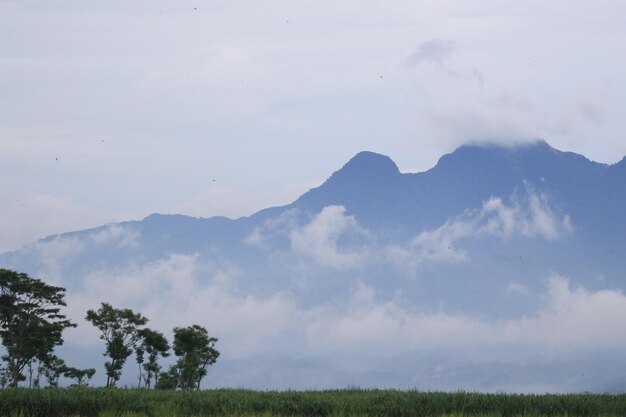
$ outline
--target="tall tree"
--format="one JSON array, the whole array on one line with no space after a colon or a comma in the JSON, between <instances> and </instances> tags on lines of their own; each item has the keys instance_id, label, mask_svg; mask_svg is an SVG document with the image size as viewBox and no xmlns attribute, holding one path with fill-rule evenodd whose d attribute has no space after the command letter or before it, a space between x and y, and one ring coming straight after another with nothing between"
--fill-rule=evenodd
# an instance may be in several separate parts
<instances>
[{"instance_id":1,"label":"tall tree","mask_svg":"<svg viewBox=\"0 0 626 417\"><path fill-rule=\"evenodd\" d=\"M134 313L131 309L117 309L106 303L101 303L101 307L97 311L91 310L87 310L86 320L90 321L101 332L100 339L104 340L106 345L106 349L103 355L111 360L105 362L105 368L107 375L106 387L115 386L115 383L120 379L123 366L127 359L131 354L136 341L139 328L147 323L149 320L138 313Z\"/></svg>"},{"instance_id":2,"label":"tall tree","mask_svg":"<svg viewBox=\"0 0 626 417\"><path fill-rule=\"evenodd\" d=\"M178 327L174 328L174 336L173 347L175 355L179 358L176 364L176 368L178 376L178 386L182 389L199 389L201 381L207 373L207 367L215 363L220 354L215 348L215 343L219 340L214 337L209 337L207 330L199 325L194 325L187 327Z\"/></svg>"},{"instance_id":3,"label":"tall tree","mask_svg":"<svg viewBox=\"0 0 626 417\"><path fill-rule=\"evenodd\" d=\"M168 357L170 348L168 341L162 333L148 328L138 330L138 339L135 348L136 356L136 360L139 366L139 386L143 381L145 388L150 388L153 377L156 385L161 368L158 363L159 357ZM146 362L143 355L147 355L147 360ZM145 372L145 374L142 373L142 367Z\"/></svg>"},{"instance_id":4,"label":"tall tree","mask_svg":"<svg viewBox=\"0 0 626 417\"><path fill-rule=\"evenodd\" d=\"M61 313L61 307L65 306L65 288L49 285L38 279L31 278L27 274L5 269L0 269L0 337L7 353L2 358L7 364L7 369L10 376L9 387L17 387L19 382L25 379L23 372L26 366L33 363L33 361L44 362L51 356L55 347L63 344L62 333L66 328L77 326Z\"/></svg>"}]
</instances>

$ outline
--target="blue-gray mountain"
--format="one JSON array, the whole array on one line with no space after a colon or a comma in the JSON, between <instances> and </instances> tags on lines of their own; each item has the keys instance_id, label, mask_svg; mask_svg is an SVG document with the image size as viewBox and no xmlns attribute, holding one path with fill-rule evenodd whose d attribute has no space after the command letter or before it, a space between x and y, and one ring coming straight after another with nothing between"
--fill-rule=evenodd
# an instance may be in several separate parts
<instances>
[{"instance_id":1,"label":"blue-gray mountain","mask_svg":"<svg viewBox=\"0 0 626 417\"><path fill-rule=\"evenodd\" d=\"M463 146L441 158L435 167L423 173L401 173L390 157L362 151L321 185L288 205L266 209L248 217L233 220L223 217L204 218L154 214L140 220L48 237L37 244L0 256L0 262L6 266L35 273L49 269L48 260L38 249L43 243L71 239L80 242L79 250L56 262L64 282L70 289L80 285L81 277L97 268L120 268L129 263L150 262L172 254L198 254L220 264L235 264L244 271L238 276L243 288L258 294L288 291L307 304L345 295L353 283L347 278L356 276L386 297L401 289L408 303L422 306L446 304L465 310L510 315L532 307L526 299L518 305L507 296L506 288L513 281L530 290L539 288L547 275L556 271L591 289L605 286L623 288L626 265L626 158L614 166L593 162L578 154L558 151L543 141L518 147ZM326 212L329 229L316 235L314 220L325 208L341 205L346 211ZM502 213L496 207L485 213L485 203L500 198ZM415 238L428 231L441 234L419 242ZM464 230L441 230L445 223ZM306 268L293 269L296 251L298 265L306 264ZM336 245L324 254L324 245ZM297 233L309 225L309 233ZM293 241L300 235L301 246Z\"/></svg>"},{"instance_id":2,"label":"blue-gray mountain","mask_svg":"<svg viewBox=\"0 0 626 417\"><path fill-rule=\"evenodd\" d=\"M548 298L558 304L558 282L546 283L554 275L568 277L570 288L584 288L584 295L608 289L619 297L626 287L626 158L612 165L593 162L578 154L559 151L542 141L518 146L468 145L442 157L434 168L422 173L401 173L390 157L362 151L320 185L286 206L269 208L236 220L220 217L207 218L154 214L140 221L131 221L49 237L0 257L0 264L44 279L50 277L78 294L103 276L132 278L130 271L141 272L181 255L195 260L195 278L213 286L225 274L232 294L262 300L279 295L291 301L295 311L314 312L316 308L333 309L349 316L358 303L392 306L407 317L423 317L444 312L448 317L470 317L492 323L540 315ZM455 372L438 369L436 381L422 363L418 368L421 377L409 378L403 365L407 353L416 347L395 350L403 359L399 363L386 358L387 368L361 370L353 374L344 369L300 387L289 369L277 370L275 377L288 384L267 385L269 369L254 378L247 369L242 379L225 383L243 386L288 388L366 384L380 377L386 386L424 386L432 388L493 389L500 386L478 381L492 381L500 365L486 364L486 371L473 382L453 377L481 365L454 361ZM602 374L607 377L591 386L569 375L569 386L555 383L570 366L559 362L555 375L547 376L544 366L535 362L523 374L528 383L530 369L541 369L547 385L529 384L508 378L510 388L525 391L536 389L613 389L619 375ZM286 350L299 350L292 330L280 333ZM317 362L302 358L288 362L301 369L317 369ZM309 339L321 327L312 325L307 331ZM423 358L436 343L421 348ZM236 360L223 369L240 369ZM591 373L594 368L587 359L582 359ZM597 348L615 349L615 343Z\"/></svg>"}]
</instances>

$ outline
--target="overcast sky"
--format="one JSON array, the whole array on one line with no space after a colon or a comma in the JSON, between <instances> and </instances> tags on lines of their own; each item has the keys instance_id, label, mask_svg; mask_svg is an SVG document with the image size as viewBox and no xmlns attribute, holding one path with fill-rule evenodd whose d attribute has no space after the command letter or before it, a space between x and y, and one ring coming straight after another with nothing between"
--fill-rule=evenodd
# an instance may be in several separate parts
<instances>
[{"instance_id":1,"label":"overcast sky","mask_svg":"<svg viewBox=\"0 0 626 417\"><path fill-rule=\"evenodd\" d=\"M441 155L468 141L495 141L508 144L542 137L558 149L574 151L600 162L615 163L626 154L626 25L626 3L619 1L527 1L289 0L249 0L51 1L0 0L0 228L0 251L11 250L43 236L123 220L140 219L153 212L210 216L218 214L237 217L271 205L287 204L308 189L318 185L356 153L366 149L389 155L403 171L423 171L433 166Z\"/></svg>"}]
</instances>

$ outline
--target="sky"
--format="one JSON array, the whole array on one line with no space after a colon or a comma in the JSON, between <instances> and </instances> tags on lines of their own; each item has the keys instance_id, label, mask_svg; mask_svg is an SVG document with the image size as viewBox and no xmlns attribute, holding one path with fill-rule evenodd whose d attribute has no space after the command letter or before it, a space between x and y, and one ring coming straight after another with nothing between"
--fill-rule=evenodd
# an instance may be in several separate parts
<instances>
[{"instance_id":1,"label":"sky","mask_svg":"<svg viewBox=\"0 0 626 417\"><path fill-rule=\"evenodd\" d=\"M183 0L119 1L54 1L0 0L0 188L0 252L16 249L46 235L141 218L155 212L207 217L212 215L243 216L269 206L287 204L312 187L317 186L358 152L366 149L390 156L404 173L428 170L440 157L463 143L484 141L511 144L542 138L558 149L577 152L599 162L616 163L626 154L626 80L626 4L620 1L490 1L327 0L203 1Z\"/></svg>"}]
</instances>

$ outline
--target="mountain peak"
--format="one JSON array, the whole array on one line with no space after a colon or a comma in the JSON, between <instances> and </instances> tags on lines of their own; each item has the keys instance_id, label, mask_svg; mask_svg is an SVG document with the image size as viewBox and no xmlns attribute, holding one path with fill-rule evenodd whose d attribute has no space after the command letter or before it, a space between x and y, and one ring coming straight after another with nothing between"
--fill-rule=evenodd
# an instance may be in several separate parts
<instances>
[{"instance_id":1,"label":"mountain peak","mask_svg":"<svg viewBox=\"0 0 626 417\"><path fill-rule=\"evenodd\" d=\"M334 172L329 179L320 186L311 190L300 197L294 204L309 206L318 209L331 204L339 204L355 208L364 207L383 206L389 201L389 194L394 192L394 186L402 176L396 164L387 156L367 151L363 151L358 153L353 157L340 169Z\"/></svg>"},{"instance_id":2,"label":"mountain peak","mask_svg":"<svg viewBox=\"0 0 626 417\"><path fill-rule=\"evenodd\" d=\"M549 164L564 157L567 153L559 151L553 148L544 140L538 140L533 142L518 143L511 145L507 145L492 143L479 143L463 145L452 152L441 157L437 165L438 168L447 167L455 170L462 169L469 169L474 170L476 165L491 169L495 172L499 172L507 166L523 164L529 163L533 164L542 163ZM584 157L573 154L574 159L585 159Z\"/></svg>"},{"instance_id":3,"label":"mountain peak","mask_svg":"<svg viewBox=\"0 0 626 417\"><path fill-rule=\"evenodd\" d=\"M338 171L333 174L333 178L337 175L348 175L352 176L355 175L367 177L385 177L398 175L400 173L397 166L388 156L368 151L363 151L358 153L352 158Z\"/></svg>"},{"instance_id":4,"label":"mountain peak","mask_svg":"<svg viewBox=\"0 0 626 417\"><path fill-rule=\"evenodd\" d=\"M487 142L481 142L465 144L457 148L453 153L475 152L486 153L511 154L556 152L557 150L553 148L544 139L537 139L539 140L528 142L520 142L509 144L503 144Z\"/></svg>"}]
</instances>

